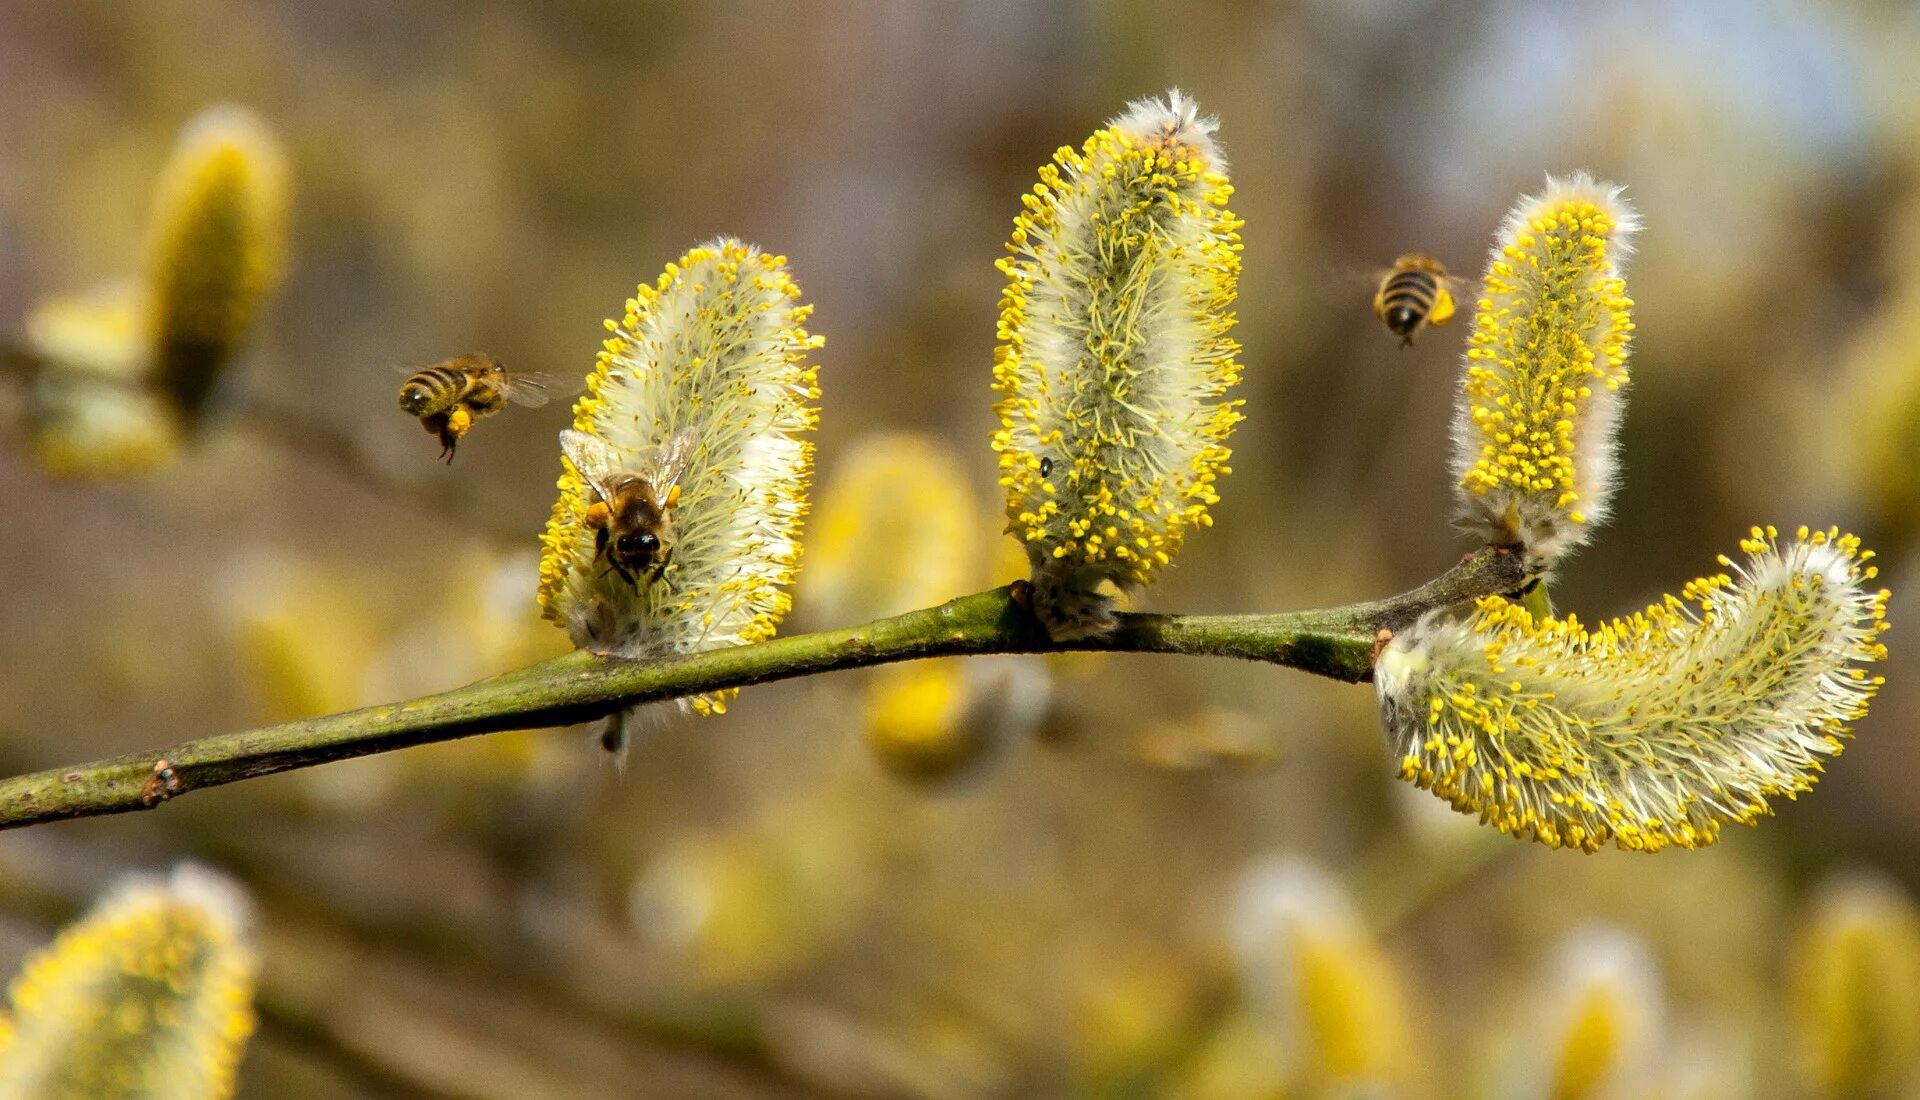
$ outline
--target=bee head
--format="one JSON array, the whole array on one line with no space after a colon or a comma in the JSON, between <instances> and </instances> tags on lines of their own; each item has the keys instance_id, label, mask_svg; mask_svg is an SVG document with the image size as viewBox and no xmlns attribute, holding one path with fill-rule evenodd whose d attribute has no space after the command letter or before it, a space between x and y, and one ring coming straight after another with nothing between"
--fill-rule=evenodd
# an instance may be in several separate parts
<instances>
[{"instance_id":1,"label":"bee head","mask_svg":"<svg viewBox=\"0 0 1920 1100\"><path fill-rule=\"evenodd\" d=\"M661 540L654 534L649 532L622 534L615 541L614 549L616 555L624 561L632 562L643 567L650 562L659 549Z\"/></svg>"},{"instance_id":2,"label":"bee head","mask_svg":"<svg viewBox=\"0 0 1920 1100\"><path fill-rule=\"evenodd\" d=\"M417 415L427 408L431 398L426 386L418 384L408 384L401 389L399 397L399 406L409 414Z\"/></svg>"},{"instance_id":3,"label":"bee head","mask_svg":"<svg viewBox=\"0 0 1920 1100\"><path fill-rule=\"evenodd\" d=\"M1415 328L1418 318L1413 308L1406 305L1397 305L1387 310L1384 319L1388 328L1397 335L1406 336Z\"/></svg>"}]
</instances>

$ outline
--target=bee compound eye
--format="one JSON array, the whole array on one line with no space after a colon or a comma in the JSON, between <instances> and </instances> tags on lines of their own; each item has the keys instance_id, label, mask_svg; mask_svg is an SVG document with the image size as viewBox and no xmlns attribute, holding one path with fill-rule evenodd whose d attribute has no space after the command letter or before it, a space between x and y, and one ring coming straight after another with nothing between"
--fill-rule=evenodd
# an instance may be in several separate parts
<instances>
[{"instance_id":1,"label":"bee compound eye","mask_svg":"<svg viewBox=\"0 0 1920 1100\"><path fill-rule=\"evenodd\" d=\"M659 545L659 540L657 536L651 533L642 533L638 538L641 548L647 551L654 551L658 549Z\"/></svg>"}]
</instances>

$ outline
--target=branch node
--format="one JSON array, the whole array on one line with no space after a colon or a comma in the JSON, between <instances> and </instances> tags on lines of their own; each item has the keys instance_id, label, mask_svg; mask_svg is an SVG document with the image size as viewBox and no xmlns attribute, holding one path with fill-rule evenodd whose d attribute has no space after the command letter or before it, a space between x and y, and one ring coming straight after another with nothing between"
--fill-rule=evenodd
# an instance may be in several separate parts
<instances>
[{"instance_id":1,"label":"branch node","mask_svg":"<svg viewBox=\"0 0 1920 1100\"><path fill-rule=\"evenodd\" d=\"M183 786L171 763L164 757L155 762L151 774L142 787L140 797L144 806L151 808L182 792Z\"/></svg>"}]
</instances>

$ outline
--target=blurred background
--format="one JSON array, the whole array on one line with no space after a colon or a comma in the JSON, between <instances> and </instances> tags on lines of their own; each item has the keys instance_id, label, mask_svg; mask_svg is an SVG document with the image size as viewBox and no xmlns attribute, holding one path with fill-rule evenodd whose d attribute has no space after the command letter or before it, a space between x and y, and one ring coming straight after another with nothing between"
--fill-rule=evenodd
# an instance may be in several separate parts
<instances>
[{"instance_id":1,"label":"blurred background","mask_svg":"<svg viewBox=\"0 0 1920 1100\"><path fill-rule=\"evenodd\" d=\"M240 879L259 904L261 1026L241 1070L241 1097L1919 1096L1920 976L1911 898L1920 890L1920 695L1904 633L1920 616L1920 81L1920 9L1870 0L1534 5L1511 0L980 2L390 4L376 0L0 0L0 334L18 342L39 304L140 270L155 179L181 126L210 103L250 106L284 143L293 197L286 272L199 433L156 471L52 479L30 447L31 386L0 396L16 447L0 448L0 768L25 771L442 689L565 649L532 609L534 543L551 503L564 405L510 411L476 428L451 466L395 403L396 368L484 350L514 368L581 378L631 289L694 243L725 231L787 255L825 336L814 537L788 630L902 610L1017 576L995 514L988 386L1003 240L1036 167L1134 99L1178 84L1220 117L1247 248L1239 308L1247 406L1222 504L1145 606L1193 613L1280 610L1386 596L1442 572L1466 547L1449 532L1448 427L1466 320L1401 349L1370 314L1364 272L1422 250L1473 276L1502 213L1547 172L1583 168L1626 185L1646 224L1627 275L1638 321L1617 518L1556 585L1557 602L1588 620L1632 610L1710 569L1752 523L1842 525L1867 536L1895 593L1889 687L1814 794L1707 851L1580 856L1499 838L1392 778L1370 691L1255 665L1120 656L838 676L749 689L723 718L671 721L614 774L585 728L484 737L205 791L158 811L0 835L0 962L9 973L119 872L195 858ZM1872 994L1821 994L1844 976L1833 921L1888 921ZM1582 1091L1527 1067L1561 1018L1598 1070ZM1599 987L1606 1027L1540 1008ZM256 401L280 416L221 416Z\"/></svg>"}]
</instances>

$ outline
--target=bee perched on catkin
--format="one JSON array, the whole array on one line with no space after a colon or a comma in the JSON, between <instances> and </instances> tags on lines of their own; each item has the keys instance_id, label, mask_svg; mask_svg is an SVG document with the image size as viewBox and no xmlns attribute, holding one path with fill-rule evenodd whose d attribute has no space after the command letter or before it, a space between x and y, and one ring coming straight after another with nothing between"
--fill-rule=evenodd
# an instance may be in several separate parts
<instances>
[{"instance_id":1,"label":"bee perched on catkin","mask_svg":"<svg viewBox=\"0 0 1920 1100\"><path fill-rule=\"evenodd\" d=\"M560 493L542 541L539 602L546 617L566 628L576 645L620 657L652 657L750 643L770 638L792 602L787 590L797 571L813 448L805 436L816 426L817 374L809 356L824 343L803 327L812 307L803 304L783 259L725 236L690 250L650 285L642 284L607 338L564 440ZM723 712L730 693L708 693L682 704L699 714ZM623 722L608 731L608 748L624 747Z\"/></svg>"},{"instance_id":2,"label":"bee perched on catkin","mask_svg":"<svg viewBox=\"0 0 1920 1100\"><path fill-rule=\"evenodd\" d=\"M1031 565L1033 609L1055 639L1100 634L1114 625L1112 590L1146 586L1170 563L1190 528L1209 525L1217 478L1227 473L1228 439L1242 402L1226 396L1239 375L1238 345L1230 337L1241 250L1238 222L1225 206L1232 193L1213 118L1201 116L1194 102L1175 89L1164 99L1139 100L1078 148L1060 148L1023 204L999 268L1005 275L994 376L1001 425L994 437L1011 533L1024 542Z\"/></svg>"},{"instance_id":3,"label":"bee perched on catkin","mask_svg":"<svg viewBox=\"0 0 1920 1100\"><path fill-rule=\"evenodd\" d=\"M224 1098L232 1095L241 1051L254 1026L251 997L259 960L250 940L249 906L236 885L208 871L186 865L161 882L138 879L114 888L87 916L64 930L51 946L30 959L11 986L12 1034L0 1034L0 1096L121 1100L156 1097Z\"/></svg>"},{"instance_id":4,"label":"bee perched on catkin","mask_svg":"<svg viewBox=\"0 0 1920 1100\"><path fill-rule=\"evenodd\" d=\"M1720 559L1727 572L1701 578L1641 613L1586 629L1575 619L1536 618L1520 605L1491 596L1463 621L1435 611L1392 639L1376 661L1375 678L1385 729L1404 778L1510 834L1592 851L1610 842L1625 850L1711 845L1725 822L1751 823L1770 810L1768 799L1807 791L1883 682L1864 667L1884 659L1885 591L1867 587L1878 572L1853 536L1804 529L1783 546L1775 529L1755 530L1743 543L1745 563Z\"/></svg>"},{"instance_id":5,"label":"bee perched on catkin","mask_svg":"<svg viewBox=\"0 0 1920 1100\"><path fill-rule=\"evenodd\" d=\"M146 263L155 381L189 423L197 418L267 294L277 285L283 268L287 210L287 166L277 138L255 114L239 106L223 105L205 110L186 127L157 187Z\"/></svg>"},{"instance_id":6,"label":"bee perched on catkin","mask_svg":"<svg viewBox=\"0 0 1920 1100\"><path fill-rule=\"evenodd\" d=\"M1508 215L1495 240L1474 319L1453 429L1458 524L1487 545L1520 549L1534 569L1546 570L1579 545L1607 515L1616 472L1615 437L1628 377L1627 354L1633 324L1621 268L1639 221L1616 187L1579 175L1549 179L1541 195L1522 198Z\"/></svg>"}]
</instances>

